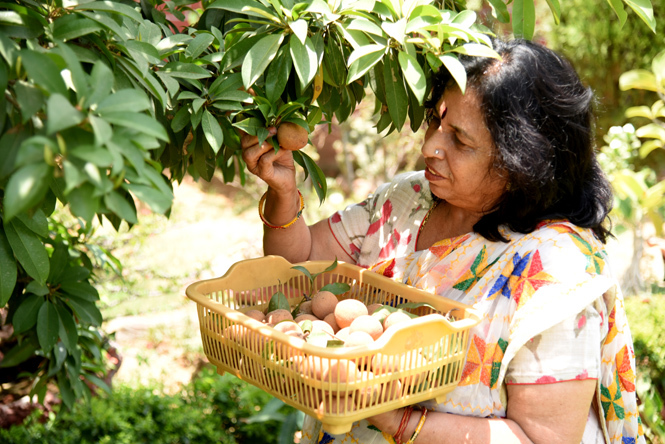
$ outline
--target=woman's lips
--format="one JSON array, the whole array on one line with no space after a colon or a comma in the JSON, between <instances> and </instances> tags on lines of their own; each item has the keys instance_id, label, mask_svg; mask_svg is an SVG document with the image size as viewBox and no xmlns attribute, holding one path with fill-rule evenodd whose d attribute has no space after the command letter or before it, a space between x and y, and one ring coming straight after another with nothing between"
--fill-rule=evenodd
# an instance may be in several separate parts
<instances>
[{"instance_id":1,"label":"woman's lips","mask_svg":"<svg viewBox=\"0 0 665 444\"><path fill-rule=\"evenodd\" d=\"M426 179L431 181L434 180L440 180L445 179L445 176L443 176L438 173L430 167L426 165L425 171L425 175Z\"/></svg>"}]
</instances>

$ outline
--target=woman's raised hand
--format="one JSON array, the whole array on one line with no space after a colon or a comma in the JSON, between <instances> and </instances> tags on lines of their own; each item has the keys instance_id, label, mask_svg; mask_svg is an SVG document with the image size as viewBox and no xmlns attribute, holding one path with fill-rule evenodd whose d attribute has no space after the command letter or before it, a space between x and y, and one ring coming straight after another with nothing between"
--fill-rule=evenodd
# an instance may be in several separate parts
<instances>
[{"instance_id":1,"label":"woman's raised hand","mask_svg":"<svg viewBox=\"0 0 665 444\"><path fill-rule=\"evenodd\" d=\"M241 138L242 156L250 172L263 180L274 190L280 192L292 192L296 188L295 169L292 152L284 149L281 149L276 152L272 145L267 141L260 145L256 136L245 134ZM276 134L276 129L273 127L269 128L271 138Z\"/></svg>"}]
</instances>

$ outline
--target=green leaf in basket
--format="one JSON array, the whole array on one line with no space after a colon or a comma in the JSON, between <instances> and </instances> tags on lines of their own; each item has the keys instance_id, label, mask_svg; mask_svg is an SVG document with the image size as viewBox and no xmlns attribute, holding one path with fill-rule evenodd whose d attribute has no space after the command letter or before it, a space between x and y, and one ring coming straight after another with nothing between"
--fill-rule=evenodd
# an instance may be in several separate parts
<instances>
[{"instance_id":1,"label":"green leaf in basket","mask_svg":"<svg viewBox=\"0 0 665 444\"><path fill-rule=\"evenodd\" d=\"M399 309L416 309L422 307L427 307L431 309L436 311L436 308L432 306L433 305L426 303L422 303L410 302L408 303L404 303L397 305L398 310Z\"/></svg>"},{"instance_id":2,"label":"green leaf in basket","mask_svg":"<svg viewBox=\"0 0 665 444\"><path fill-rule=\"evenodd\" d=\"M344 341L336 339L328 339L326 347L329 348L337 348L344 347Z\"/></svg>"},{"instance_id":3,"label":"green leaf in basket","mask_svg":"<svg viewBox=\"0 0 665 444\"><path fill-rule=\"evenodd\" d=\"M271 312L275 310L280 309L290 310L291 308L285 295L281 292L275 292L272 296L269 302L268 308L268 312Z\"/></svg>"},{"instance_id":4,"label":"green leaf in basket","mask_svg":"<svg viewBox=\"0 0 665 444\"><path fill-rule=\"evenodd\" d=\"M328 284L322 287L319 291L329 291L334 294L336 295L340 295L350 290L350 285L345 283L337 282L338 283L334 283Z\"/></svg>"},{"instance_id":5,"label":"green leaf in basket","mask_svg":"<svg viewBox=\"0 0 665 444\"><path fill-rule=\"evenodd\" d=\"M310 281L314 279L313 278L310 272L305 268L301 266L293 266L291 268L299 271L306 275L310 280Z\"/></svg>"}]
</instances>

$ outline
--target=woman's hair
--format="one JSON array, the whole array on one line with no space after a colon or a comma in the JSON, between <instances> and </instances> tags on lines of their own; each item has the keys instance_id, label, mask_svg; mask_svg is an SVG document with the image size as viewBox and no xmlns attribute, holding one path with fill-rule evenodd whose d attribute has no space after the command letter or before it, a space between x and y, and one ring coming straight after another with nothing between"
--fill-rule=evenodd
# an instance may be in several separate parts
<instances>
[{"instance_id":1,"label":"woman's hair","mask_svg":"<svg viewBox=\"0 0 665 444\"><path fill-rule=\"evenodd\" d=\"M488 239L506 241L498 229L501 224L521 234L532 232L541 221L549 219L566 219L578 226L591 229L603 243L611 233L604 225L613 202L611 186L601 170L595 155L593 106L594 98L592 91L583 85L571 64L552 50L527 40L493 41L493 47L502 56L501 60L492 58L465 56L459 58L467 73L467 88L476 94L497 150L493 166L508 180L507 190L492 210L476 223L474 230ZM446 69L441 69L433 78L432 106L454 82Z\"/></svg>"}]
</instances>

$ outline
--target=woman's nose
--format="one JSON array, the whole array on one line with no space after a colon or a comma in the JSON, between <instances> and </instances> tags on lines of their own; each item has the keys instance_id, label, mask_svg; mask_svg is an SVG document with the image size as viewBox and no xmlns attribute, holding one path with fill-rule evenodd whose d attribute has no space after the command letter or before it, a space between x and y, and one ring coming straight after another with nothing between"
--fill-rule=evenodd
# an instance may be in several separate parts
<instances>
[{"instance_id":1,"label":"woman's nose","mask_svg":"<svg viewBox=\"0 0 665 444\"><path fill-rule=\"evenodd\" d=\"M443 158L445 153L444 146L444 138L438 129L433 131L428 131L421 149L422 154L427 157Z\"/></svg>"}]
</instances>

